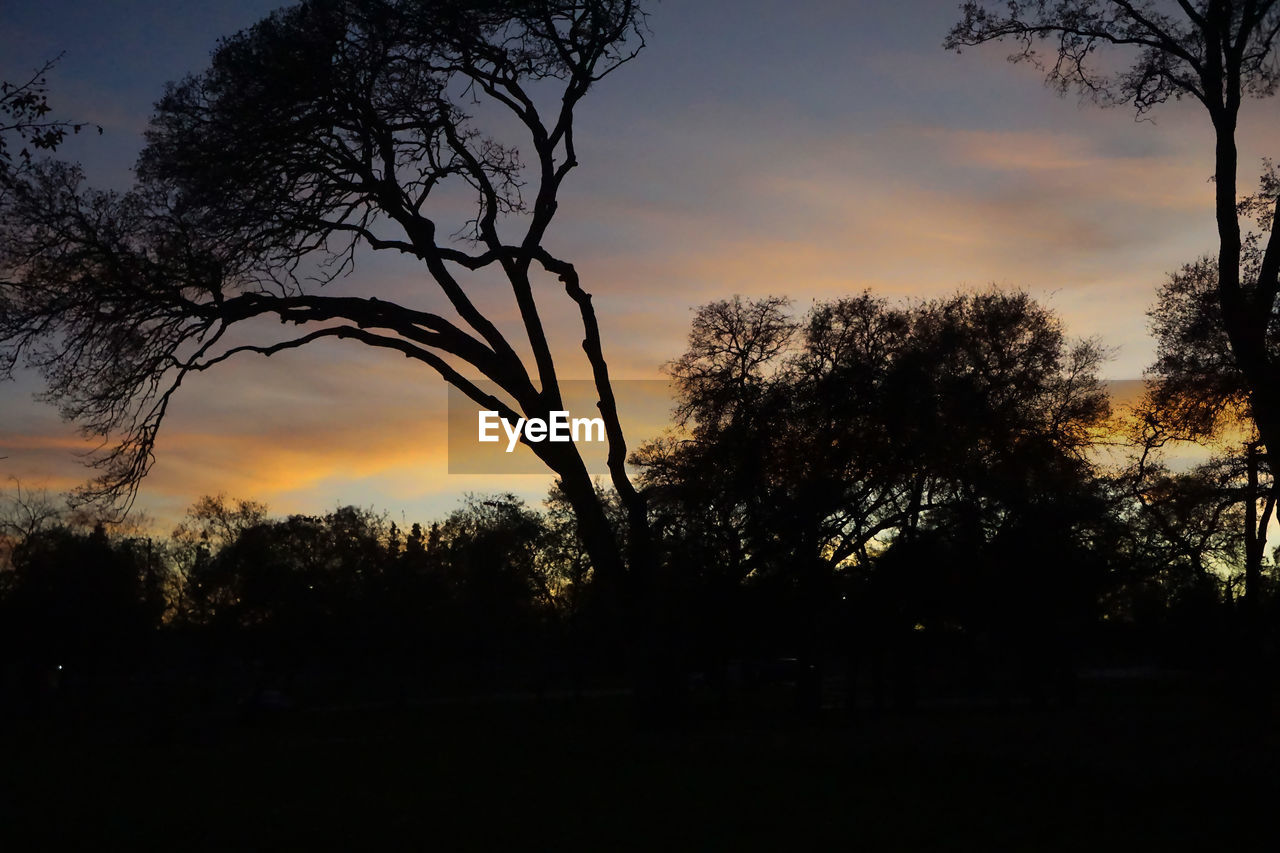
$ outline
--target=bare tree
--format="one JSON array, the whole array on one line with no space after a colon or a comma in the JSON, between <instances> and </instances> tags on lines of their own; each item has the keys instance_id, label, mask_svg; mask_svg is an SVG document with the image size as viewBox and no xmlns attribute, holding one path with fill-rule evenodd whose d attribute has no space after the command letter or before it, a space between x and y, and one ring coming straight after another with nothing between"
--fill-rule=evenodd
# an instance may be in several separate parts
<instances>
[{"instance_id":1,"label":"bare tree","mask_svg":"<svg viewBox=\"0 0 1280 853\"><path fill-rule=\"evenodd\" d=\"M1280 198L1276 173L1268 162L1259 194L1243 199L1238 190L1237 122L1245 99L1274 95L1280 80L1277 40L1280 36L1280 1L1266 0L1013 0L1006 3L965 2L962 19L945 38L949 50L1005 39L1018 45L1010 59L1030 62L1045 71L1049 83L1064 93L1074 88L1104 105L1131 104L1140 115L1170 99L1194 98L1207 110L1215 132L1215 212L1219 236L1216 264L1216 291L1226 340L1243 381L1249 411L1268 450L1280 453L1280 350L1272 330L1280 282ZM1133 58L1132 64L1115 66L1110 53L1119 51ZM1261 230L1247 234L1243 223L1255 217Z\"/></svg>"},{"instance_id":2,"label":"bare tree","mask_svg":"<svg viewBox=\"0 0 1280 853\"><path fill-rule=\"evenodd\" d=\"M24 541L39 532L64 520L67 511L43 489L23 488L21 481L16 478L10 478L13 490L0 496L0 536L19 542Z\"/></svg>"},{"instance_id":3,"label":"bare tree","mask_svg":"<svg viewBox=\"0 0 1280 853\"><path fill-rule=\"evenodd\" d=\"M559 191L578 162L574 117L589 88L634 57L644 44L645 15L634 0L304 0L221 42L208 70L169 87L151 121L134 191L121 195L85 190L77 167L45 163L22 182L2 224L0 301L0 373L25 363L45 372L49 397L89 435L111 442L97 460L101 475L80 493L81 498L130 500L151 464L155 435L183 379L243 353L272 354L328 338L394 351L422 363L485 407L513 419L563 409L557 367L539 309L556 278L576 311L607 434L611 479L629 514L633 559L643 561L648 538L643 500L627 478L625 446L595 310L573 264L547 248ZM617 579L625 562L581 457L571 442L529 444L559 478L599 577ZM426 283L422 304L401 304L383 296L336 296L320 287L352 269L358 250L405 254L420 263ZM518 314L522 336L508 337L479 298L496 278L504 282ZM483 392L476 377L494 381L505 397ZM475 201L460 215L460 191Z\"/></svg>"}]
</instances>

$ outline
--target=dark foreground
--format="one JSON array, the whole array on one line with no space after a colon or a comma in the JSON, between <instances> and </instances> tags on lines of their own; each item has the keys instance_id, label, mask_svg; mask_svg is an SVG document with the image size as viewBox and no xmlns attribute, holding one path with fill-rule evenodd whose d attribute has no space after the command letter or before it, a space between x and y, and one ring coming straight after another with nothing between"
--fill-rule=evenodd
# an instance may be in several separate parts
<instances>
[{"instance_id":1,"label":"dark foreground","mask_svg":"<svg viewBox=\"0 0 1280 853\"><path fill-rule=\"evenodd\" d=\"M545 699L515 697L447 701L412 707L299 709L275 708L164 721L133 716L9 721L0 742L5 753L0 802L0 850L117 849L129 850L582 849L591 850L1004 849L1033 851L1275 849L1280 837L1277 723L1226 686L1182 680L1112 679L1087 680L1074 708L955 706L849 716L833 710L804 721L761 702L749 710L699 708L684 725L654 730L636 724L633 701L622 695Z\"/></svg>"}]
</instances>

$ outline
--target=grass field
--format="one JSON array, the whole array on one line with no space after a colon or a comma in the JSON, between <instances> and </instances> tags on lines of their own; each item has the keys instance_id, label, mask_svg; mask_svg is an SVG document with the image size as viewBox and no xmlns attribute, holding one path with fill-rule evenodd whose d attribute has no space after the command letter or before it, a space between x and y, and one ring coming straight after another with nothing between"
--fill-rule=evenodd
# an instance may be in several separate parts
<instances>
[{"instance_id":1,"label":"grass field","mask_svg":"<svg viewBox=\"0 0 1280 853\"><path fill-rule=\"evenodd\" d=\"M636 726L629 698L462 700L418 707L294 710L257 717L193 717L177 727L136 719L9 723L5 730L1 849L336 850L394 849L583 850L1206 850L1280 850L1276 725L1264 717L1243 714L1222 694L1180 684L1110 681L1087 684L1076 707L1064 709L939 708L848 717L834 712L806 721L766 713L699 714L682 726L652 732Z\"/></svg>"}]
</instances>

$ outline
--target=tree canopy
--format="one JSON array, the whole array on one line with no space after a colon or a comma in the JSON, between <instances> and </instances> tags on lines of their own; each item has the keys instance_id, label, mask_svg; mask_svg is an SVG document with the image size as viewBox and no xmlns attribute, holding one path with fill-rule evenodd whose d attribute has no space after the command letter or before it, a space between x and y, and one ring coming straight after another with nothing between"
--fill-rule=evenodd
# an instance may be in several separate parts
<instances>
[{"instance_id":1,"label":"tree canopy","mask_svg":"<svg viewBox=\"0 0 1280 853\"><path fill-rule=\"evenodd\" d=\"M1110 410L1097 373L1103 353L1094 341L1070 342L1058 319L1024 293L989 291L899 308L869 294L816 305L799 324L789 316L785 300L723 301L702 307L694 320L688 352L669 366L680 394L677 412L685 428L637 452L660 519L690 528L670 530L686 558L700 552L729 571L735 583L749 574L789 573L816 560L830 571L847 562L865 567L893 536L921 526L947 526L972 509L994 530L1038 504L1070 492L1090 471L1089 451Z\"/></svg>"},{"instance_id":2,"label":"tree canopy","mask_svg":"<svg viewBox=\"0 0 1280 853\"><path fill-rule=\"evenodd\" d=\"M44 371L50 399L87 434L106 442L98 478L81 493L86 499L130 498L151 465L156 434L183 379L244 352L268 355L324 339L350 340L418 360L489 409L538 417L561 407L558 372L541 319L539 275L558 278L580 318L583 343L610 445L610 471L634 527L644 528L643 504L623 468L626 452L594 308L572 264L546 248L559 190L579 160L572 127L581 100L597 82L636 55L644 43L644 13L633 0L304 0L221 42L207 70L170 86L158 104L137 166L138 184L125 195L87 189L77 166L43 163L18 184L4 214L0 247L0 375L24 364ZM531 448L560 477L597 566L616 576L621 558L581 458L571 443L541 443ZM359 250L406 254L420 263L428 287L408 305L377 295L329 295L321 287L351 270ZM506 283L525 339L515 342L500 330L481 295L495 272ZM471 380L478 376L497 382L504 399L485 393Z\"/></svg>"},{"instance_id":3,"label":"tree canopy","mask_svg":"<svg viewBox=\"0 0 1280 853\"><path fill-rule=\"evenodd\" d=\"M76 134L89 127L94 127L102 134L102 127L84 122L69 121L52 116L53 108L49 103L47 75L61 57L46 62L28 77L18 82L0 81L0 193L11 172L29 167L34 156L42 152L53 152L62 144L68 132ZM14 144L21 146L16 153L12 150Z\"/></svg>"},{"instance_id":4,"label":"tree canopy","mask_svg":"<svg viewBox=\"0 0 1280 853\"><path fill-rule=\"evenodd\" d=\"M993 41L1008 41L1016 45L1011 60L1031 62L1045 72L1047 81L1062 93L1073 88L1105 105L1130 104L1141 114L1172 98L1192 97L1205 107L1215 133L1214 165L1215 213L1219 236L1214 285L1222 331L1241 380L1250 415L1269 450L1280 449L1280 356L1272 332L1280 288L1280 196L1273 167L1266 161L1259 193L1241 196L1236 132L1245 100L1270 97L1280 85L1280 4L1272 0L1047 0L996 2L964 2L963 16L946 37L945 47L956 50ZM1203 268L1183 273L1203 279L1207 271ZM1247 231L1251 219L1258 230Z\"/></svg>"}]
</instances>

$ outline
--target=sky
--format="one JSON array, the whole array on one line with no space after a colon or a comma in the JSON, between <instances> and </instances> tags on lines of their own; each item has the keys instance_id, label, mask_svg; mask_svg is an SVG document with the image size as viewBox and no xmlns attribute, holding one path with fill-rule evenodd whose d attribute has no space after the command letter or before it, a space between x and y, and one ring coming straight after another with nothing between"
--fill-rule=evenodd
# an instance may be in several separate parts
<instances>
[{"instance_id":1,"label":"sky","mask_svg":"<svg viewBox=\"0 0 1280 853\"><path fill-rule=\"evenodd\" d=\"M1214 249L1211 128L1198 104L1170 103L1142 122L1125 108L1103 109L1049 91L1033 67L1009 64L1000 45L950 53L940 43L959 14L956 0L838 2L834 0L667 0L651 4L649 42L639 57L587 94L575 129L580 166L568 180L548 244L575 263L595 300L614 377L652 380L681 353L695 307L727 296L787 295L797 308L869 289L891 299L923 299L993 285L1026 289L1059 313L1072 337L1097 337L1114 352L1103 373L1114 380L1140 377L1153 352L1144 315L1166 274ZM322 512L344 503L373 508L410 521L442 517L468 492L513 491L536 504L550 478L449 474L446 453L446 389L442 380L405 359L337 341L271 357L244 357L185 383L170 411L137 506L164 525L203 493L264 500L275 513ZM203 69L218 38L249 25L280 3L246 0L212 3L7 0L0 8L0 79L17 80L54 55L65 54L48 79L56 114L100 124L105 133L72 138L60 154L82 163L93 185L126 190L150 112L166 82ZM28 374L0 387L0 479L60 493L90 476L79 460L88 446L51 406L35 399L40 377ZM1243 187L1248 187L1280 131L1280 100L1247 102L1239 131ZM370 257L334 290L411 295L431 285L409 264ZM588 378L569 315L547 302L548 322L566 377ZM659 428L646 421L630 430L632 446Z\"/></svg>"}]
</instances>

